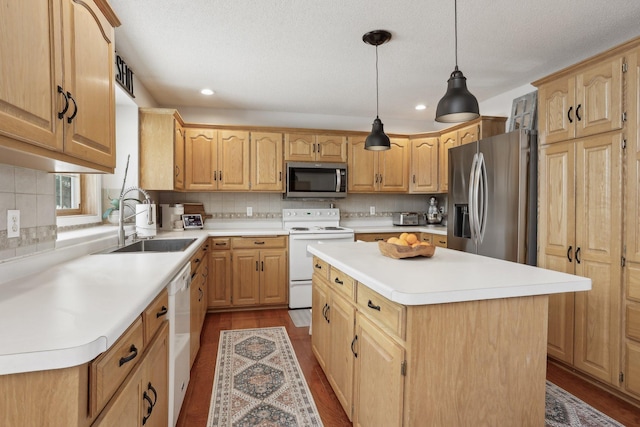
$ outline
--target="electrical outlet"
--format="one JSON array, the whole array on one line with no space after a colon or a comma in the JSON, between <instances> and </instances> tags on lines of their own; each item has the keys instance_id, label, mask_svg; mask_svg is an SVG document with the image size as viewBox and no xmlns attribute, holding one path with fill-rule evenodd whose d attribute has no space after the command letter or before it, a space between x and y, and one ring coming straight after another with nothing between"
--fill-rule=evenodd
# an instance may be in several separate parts
<instances>
[{"instance_id":1,"label":"electrical outlet","mask_svg":"<svg viewBox=\"0 0 640 427\"><path fill-rule=\"evenodd\" d=\"M9 238L20 237L20 210L7 210L7 237Z\"/></svg>"},{"instance_id":2,"label":"electrical outlet","mask_svg":"<svg viewBox=\"0 0 640 427\"><path fill-rule=\"evenodd\" d=\"M376 211L376 210L375 206L370 206L370 215L375 215Z\"/></svg>"},{"instance_id":3,"label":"electrical outlet","mask_svg":"<svg viewBox=\"0 0 640 427\"><path fill-rule=\"evenodd\" d=\"M252 217L253 213L252 207L247 207L246 213L247 217Z\"/></svg>"}]
</instances>

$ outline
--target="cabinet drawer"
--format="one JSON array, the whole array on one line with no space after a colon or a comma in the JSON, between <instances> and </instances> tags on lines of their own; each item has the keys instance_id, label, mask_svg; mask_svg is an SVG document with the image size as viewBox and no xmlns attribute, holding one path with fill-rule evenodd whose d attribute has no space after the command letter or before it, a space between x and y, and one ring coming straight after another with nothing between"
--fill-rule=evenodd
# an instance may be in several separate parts
<instances>
[{"instance_id":1,"label":"cabinet drawer","mask_svg":"<svg viewBox=\"0 0 640 427\"><path fill-rule=\"evenodd\" d=\"M386 233L355 233L355 240L357 241L359 240L367 242L385 241L391 237L398 237L401 232L390 232Z\"/></svg>"},{"instance_id":2,"label":"cabinet drawer","mask_svg":"<svg viewBox=\"0 0 640 427\"><path fill-rule=\"evenodd\" d=\"M168 306L168 293L165 288L148 307L143 313L144 342L146 346L151 340L164 321L167 320Z\"/></svg>"},{"instance_id":3,"label":"cabinet drawer","mask_svg":"<svg viewBox=\"0 0 640 427\"><path fill-rule=\"evenodd\" d=\"M132 369L141 358L144 351L143 325L142 318L138 317L136 320L112 347L92 361L90 365L90 411L92 415L96 414L102 409L112 396Z\"/></svg>"},{"instance_id":4,"label":"cabinet drawer","mask_svg":"<svg viewBox=\"0 0 640 427\"><path fill-rule=\"evenodd\" d=\"M385 298L361 283L358 283L357 292L357 302L358 310L383 327L402 339L405 339L405 329L406 307L391 301Z\"/></svg>"},{"instance_id":5,"label":"cabinet drawer","mask_svg":"<svg viewBox=\"0 0 640 427\"><path fill-rule=\"evenodd\" d=\"M433 235L432 236L432 243L436 246L446 248L447 246L447 236L445 235L439 235L435 234Z\"/></svg>"},{"instance_id":6,"label":"cabinet drawer","mask_svg":"<svg viewBox=\"0 0 640 427\"><path fill-rule=\"evenodd\" d=\"M323 278L327 280L329 280L329 275L330 269L328 263L314 256L313 258L314 274L317 274Z\"/></svg>"},{"instance_id":7,"label":"cabinet drawer","mask_svg":"<svg viewBox=\"0 0 640 427\"><path fill-rule=\"evenodd\" d=\"M287 236L269 236L267 237L246 237L232 238L232 247L235 249L251 249L274 248L286 248Z\"/></svg>"},{"instance_id":8,"label":"cabinet drawer","mask_svg":"<svg viewBox=\"0 0 640 427\"><path fill-rule=\"evenodd\" d=\"M227 250L231 248L230 238L210 238L209 241L211 250Z\"/></svg>"},{"instance_id":9,"label":"cabinet drawer","mask_svg":"<svg viewBox=\"0 0 640 427\"><path fill-rule=\"evenodd\" d=\"M346 274L339 270L334 267L330 267L330 276L329 280L332 288L337 290L348 297L352 300L354 299L355 285L356 284L355 280Z\"/></svg>"}]
</instances>

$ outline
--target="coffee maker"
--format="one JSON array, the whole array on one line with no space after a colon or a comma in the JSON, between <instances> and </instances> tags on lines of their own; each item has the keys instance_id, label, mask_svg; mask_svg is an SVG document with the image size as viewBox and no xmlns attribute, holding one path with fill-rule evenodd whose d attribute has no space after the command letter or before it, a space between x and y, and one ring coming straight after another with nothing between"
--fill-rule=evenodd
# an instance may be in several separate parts
<instances>
[{"instance_id":1,"label":"coffee maker","mask_svg":"<svg viewBox=\"0 0 640 427\"><path fill-rule=\"evenodd\" d=\"M161 213L162 217L161 226L164 231L183 231L184 229L182 218L182 216L184 213L184 205L180 204L161 204Z\"/></svg>"}]
</instances>

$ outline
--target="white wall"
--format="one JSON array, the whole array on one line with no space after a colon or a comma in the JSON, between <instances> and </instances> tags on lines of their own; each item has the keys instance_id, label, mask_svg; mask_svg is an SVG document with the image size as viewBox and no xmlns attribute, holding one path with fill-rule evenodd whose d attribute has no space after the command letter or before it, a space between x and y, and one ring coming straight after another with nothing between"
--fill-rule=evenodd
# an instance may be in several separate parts
<instances>
[{"instance_id":1,"label":"white wall","mask_svg":"<svg viewBox=\"0 0 640 427\"><path fill-rule=\"evenodd\" d=\"M504 116L510 118L512 106L512 101L517 98L537 90L535 87L530 84L524 85L479 103L480 113L487 116ZM506 124L508 129L509 122L509 118Z\"/></svg>"}]
</instances>

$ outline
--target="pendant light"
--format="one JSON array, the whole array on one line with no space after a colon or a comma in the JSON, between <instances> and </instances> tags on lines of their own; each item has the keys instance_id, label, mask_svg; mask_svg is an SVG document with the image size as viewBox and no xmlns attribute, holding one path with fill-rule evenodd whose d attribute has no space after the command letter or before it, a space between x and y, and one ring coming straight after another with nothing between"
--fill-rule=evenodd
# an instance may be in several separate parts
<instances>
[{"instance_id":1,"label":"pendant light","mask_svg":"<svg viewBox=\"0 0 640 427\"><path fill-rule=\"evenodd\" d=\"M378 151L386 150L390 149L390 138L384 133L383 124L378 116L378 46L385 43L391 39L391 35L388 31L382 30L374 30L363 35L362 40L369 45L374 45L376 48L376 117L373 123L372 132L367 137L365 141L365 149L369 150Z\"/></svg>"},{"instance_id":2,"label":"pendant light","mask_svg":"<svg viewBox=\"0 0 640 427\"><path fill-rule=\"evenodd\" d=\"M435 121L440 122L451 123L468 121L479 117L479 108L477 100L474 95L469 92L466 85L466 79L463 74L458 68L457 51L457 0L454 0L455 32L455 67L448 81L448 85L446 93L437 105Z\"/></svg>"}]
</instances>

